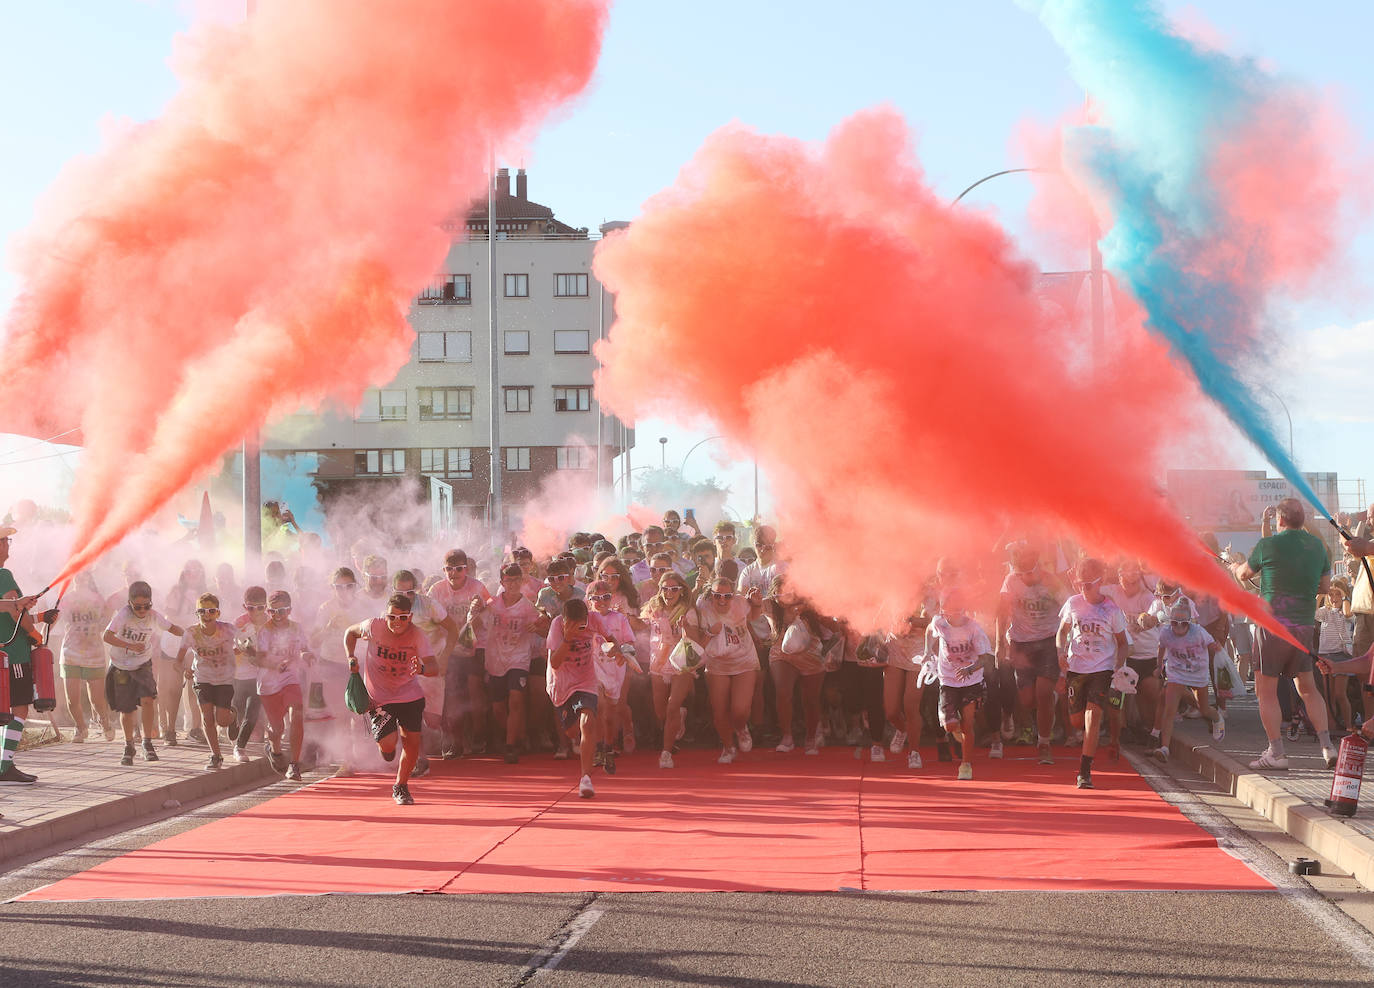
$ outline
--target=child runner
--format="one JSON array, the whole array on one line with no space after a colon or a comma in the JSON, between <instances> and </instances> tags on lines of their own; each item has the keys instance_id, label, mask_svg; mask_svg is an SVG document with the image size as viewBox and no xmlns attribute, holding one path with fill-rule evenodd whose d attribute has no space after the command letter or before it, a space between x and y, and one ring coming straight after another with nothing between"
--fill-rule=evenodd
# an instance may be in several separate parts
<instances>
[{"instance_id":1,"label":"child runner","mask_svg":"<svg viewBox=\"0 0 1374 988\"><path fill-rule=\"evenodd\" d=\"M884 702L886 719L895 726L889 750L898 756L909 742L910 746L907 763L908 769L920 769L922 765L919 747L922 730L921 707L923 696L921 655L925 630L929 623L915 612L907 617L901 633L890 636L888 640L888 664L884 674Z\"/></svg>"},{"instance_id":2,"label":"child runner","mask_svg":"<svg viewBox=\"0 0 1374 988\"><path fill-rule=\"evenodd\" d=\"M734 592L735 579L717 578L711 583L712 591L700 597L699 618L708 639L705 658L707 681L716 730L722 744L719 764L734 762L737 752L749 753L754 745L747 723L752 707L759 662L748 628L749 622L762 614L762 593L754 587L743 598Z\"/></svg>"},{"instance_id":3,"label":"child runner","mask_svg":"<svg viewBox=\"0 0 1374 988\"><path fill-rule=\"evenodd\" d=\"M622 611L613 609L617 596L610 582L597 578L588 588L587 598L592 604L593 612L600 624L595 651L599 692L598 714L603 729L593 764L602 766L608 774L614 774L616 770L614 740L623 720L622 704L627 668L627 652L622 650L624 646L633 646L634 632L630 621ZM641 667L635 662L634 667L641 672Z\"/></svg>"},{"instance_id":4,"label":"child runner","mask_svg":"<svg viewBox=\"0 0 1374 988\"><path fill-rule=\"evenodd\" d=\"M305 667L315 663L305 631L290 618L292 607L289 592L275 589L269 597L268 623L258 630L254 657L258 668L258 695L268 723L265 753L274 770L284 771L287 780L300 781L304 741L304 708L302 684L305 677ZM282 751L283 736L289 725L290 756L289 763Z\"/></svg>"},{"instance_id":5,"label":"child runner","mask_svg":"<svg viewBox=\"0 0 1374 988\"><path fill-rule=\"evenodd\" d=\"M486 749L486 700L483 686L484 668L485 629L481 622L473 620L483 603L491 599L491 595L483 583L473 575L475 567L462 548L446 552L443 568L445 579L432 587L430 594L462 627L444 671L444 703L441 715L443 738L443 758L457 757L462 750L465 724L474 753Z\"/></svg>"},{"instance_id":6,"label":"child runner","mask_svg":"<svg viewBox=\"0 0 1374 988\"><path fill-rule=\"evenodd\" d=\"M233 626L220 620L219 598L212 593L203 593L197 599L195 612L199 622L185 631L176 658L178 664L183 664L188 652L192 654L192 665L185 675L192 680L193 689L201 710L211 755L205 767L208 771L218 769L223 765L218 728L230 728L234 722L235 630Z\"/></svg>"},{"instance_id":7,"label":"child runner","mask_svg":"<svg viewBox=\"0 0 1374 988\"><path fill-rule=\"evenodd\" d=\"M1158 657L1165 671L1164 706L1166 713L1163 719L1161 743L1153 753L1159 760L1168 762L1169 746L1175 718L1172 713L1178 709L1179 700L1187 690L1193 693L1203 717L1211 723L1213 739L1220 741L1224 736L1224 716L1220 710L1213 710L1208 701L1208 689L1211 679L1211 658L1219 651L1215 640L1202 626L1192 621L1188 602L1181 601L1174 604L1169 613L1169 624L1160 630Z\"/></svg>"},{"instance_id":8,"label":"child runner","mask_svg":"<svg viewBox=\"0 0 1374 988\"><path fill-rule=\"evenodd\" d=\"M1105 575L1105 565L1100 559L1086 558L1079 563L1077 576L1082 592L1069 598L1061 609L1059 629L1056 636L1061 668L1066 672L1068 710L1073 726L1084 730L1080 763L1076 784L1081 789L1093 789L1091 768L1104 715L1109 708L1120 707L1121 694L1110 687L1114 671L1125 664L1128 647L1124 614L1116 604L1102 593L1101 584Z\"/></svg>"},{"instance_id":9,"label":"child runner","mask_svg":"<svg viewBox=\"0 0 1374 988\"><path fill-rule=\"evenodd\" d=\"M926 655L935 662L939 678L939 706L941 723L963 752L956 778L965 781L973 779L971 755L975 742L974 726L978 710L983 704L986 693L985 670L993 660L993 648L983 628L967 615L965 593L955 586L941 593L940 612L931 622L926 631Z\"/></svg>"},{"instance_id":10,"label":"child runner","mask_svg":"<svg viewBox=\"0 0 1374 988\"><path fill-rule=\"evenodd\" d=\"M560 557L551 561L547 568L547 586L541 589L536 598L536 607L541 616L537 629L546 639L553 620L561 615L564 604L571 599L584 600L585 592L574 580L574 563L572 559ZM546 684L548 679L547 648L540 660L531 664L531 672L542 677L539 683L532 682L529 690L531 719L538 725L540 710L546 710L556 719L550 700L551 693ZM565 760L571 756L572 747L564 730L555 724L555 760Z\"/></svg>"},{"instance_id":11,"label":"child runner","mask_svg":"<svg viewBox=\"0 0 1374 988\"><path fill-rule=\"evenodd\" d=\"M233 705L237 726L233 739L235 761L242 763L249 761L247 746L257 725L261 707L257 691L258 670L254 656L258 631L268 623L266 589L260 586L250 586L243 591L243 614L234 622L236 631L234 692Z\"/></svg>"},{"instance_id":12,"label":"child runner","mask_svg":"<svg viewBox=\"0 0 1374 988\"><path fill-rule=\"evenodd\" d=\"M106 741L114 740L115 726L102 688L98 685L105 675L106 659L101 635L109 622L110 614L91 574L84 570L75 576L72 587L64 597L61 625L63 632L60 649L60 666L69 709L77 727L72 743L83 743L88 735L88 726L82 707L87 699L98 718Z\"/></svg>"},{"instance_id":13,"label":"child runner","mask_svg":"<svg viewBox=\"0 0 1374 988\"><path fill-rule=\"evenodd\" d=\"M141 711L143 734L143 756L146 761L159 760L152 742L157 733L157 688L152 659L159 630L180 636L185 629L174 625L152 607L150 586L144 581L135 581L128 587L128 603L113 616L103 635L110 663L105 682L106 699L111 709L120 714L125 740L121 765L132 766L134 754L135 711Z\"/></svg>"},{"instance_id":14,"label":"child runner","mask_svg":"<svg viewBox=\"0 0 1374 988\"><path fill-rule=\"evenodd\" d=\"M1055 688L1060 677L1055 637L1063 596L1056 583L1040 564L1039 550L1027 542L1018 542L1011 549L1012 570L1004 580L997 617L997 647L999 655L1009 656L1014 671L1020 707L1034 713L1039 764L1053 765L1051 745L1056 703Z\"/></svg>"},{"instance_id":15,"label":"child runner","mask_svg":"<svg viewBox=\"0 0 1374 988\"><path fill-rule=\"evenodd\" d=\"M525 574L520 565L513 562L502 569L500 577L501 591L487 607L487 644L484 661L486 692L492 703L494 716L505 728L504 762L515 765L519 760L518 748L525 734L525 710L530 661L530 643L539 614L531 600L524 595Z\"/></svg>"},{"instance_id":16,"label":"child runner","mask_svg":"<svg viewBox=\"0 0 1374 988\"><path fill-rule=\"evenodd\" d=\"M582 773L579 785L579 796L591 799L595 794L590 774L600 735L598 712L599 687L594 652L596 636L600 627L599 619L589 613L582 599L569 599L563 602L561 615L553 619L548 636L548 689L563 731L569 737L580 736L580 765Z\"/></svg>"},{"instance_id":17,"label":"child runner","mask_svg":"<svg viewBox=\"0 0 1374 988\"><path fill-rule=\"evenodd\" d=\"M398 592L390 597L384 617L365 621L347 630L344 643L351 671L358 671L359 663L354 650L360 638L368 642L362 666L362 676L375 706L368 713L372 734L384 759L390 761L395 758L398 729L402 751L392 792L397 805L414 805L408 783L420 755L425 698L418 676L436 676L438 671L429 639L413 625L411 598Z\"/></svg>"}]
</instances>

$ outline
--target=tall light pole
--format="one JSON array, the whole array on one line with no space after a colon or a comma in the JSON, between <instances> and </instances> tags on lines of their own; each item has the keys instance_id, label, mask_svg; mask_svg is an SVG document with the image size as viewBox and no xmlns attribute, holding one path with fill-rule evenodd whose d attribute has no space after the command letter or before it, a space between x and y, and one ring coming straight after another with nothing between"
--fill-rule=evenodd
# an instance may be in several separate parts
<instances>
[{"instance_id":1,"label":"tall light pole","mask_svg":"<svg viewBox=\"0 0 1374 988\"><path fill-rule=\"evenodd\" d=\"M490 459L490 481L489 502L491 506L490 531L494 549L500 550L503 538L502 471L500 437L501 398L499 384L497 325L497 296L495 198L496 177L494 144L489 151L489 178L487 220L489 280L489 319Z\"/></svg>"},{"instance_id":2,"label":"tall light pole","mask_svg":"<svg viewBox=\"0 0 1374 988\"><path fill-rule=\"evenodd\" d=\"M259 429L255 427L244 438L242 445L242 478L241 493L243 513L244 563L245 580L256 571L261 554L262 541L261 522L261 454ZM246 0L246 15L251 18L256 12L257 0Z\"/></svg>"},{"instance_id":3,"label":"tall light pole","mask_svg":"<svg viewBox=\"0 0 1374 988\"><path fill-rule=\"evenodd\" d=\"M660 437L659 441L661 449L661 468L666 470L666 446L668 442L667 437Z\"/></svg>"},{"instance_id":4,"label":"tall light pole","mask_svg":"<svg viewBox=\"0 0 1374 988\"><path fill-rule=\"evenodd\" d=\"M1278 393L1266 385L1260 384L1259 387L1270 395L1277 401L1284 411L1287 419L1288 431L1289 456L1296 466L1293 425L1290 411L1286 403Z\"/></svg>"}]
</instances>

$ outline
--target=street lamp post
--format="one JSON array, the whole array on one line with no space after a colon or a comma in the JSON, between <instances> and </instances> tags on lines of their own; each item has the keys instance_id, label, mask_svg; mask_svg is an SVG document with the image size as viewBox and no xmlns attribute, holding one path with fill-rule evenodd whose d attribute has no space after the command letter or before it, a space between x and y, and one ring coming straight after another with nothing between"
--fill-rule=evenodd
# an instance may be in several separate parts
<instances>
[{"instance_id":1,"label":"street lamp post","mask_svg":"<svg viewBox=\"0 0 1374 988\"><path fill-rule=\"evenodd\" d=\"M667 437L660 437L659 441L661 449L661 468L666 470L666 446L668 442Z\"/></svg>"},{"instance_id":2,"label":"street lamp post","mask_svg":"<svg viewBox=\"0 0 1374 988\"><path fill-rule=\"evenodd\" d=\"M1259 387L1270 395L1277 401L1284 411L1287 420L1288 432L1289 456L1296 466L1293 425L1291 414L1286 403L1279 394L1267 385L1260 384Z\"/></svg>"}]
</instances>

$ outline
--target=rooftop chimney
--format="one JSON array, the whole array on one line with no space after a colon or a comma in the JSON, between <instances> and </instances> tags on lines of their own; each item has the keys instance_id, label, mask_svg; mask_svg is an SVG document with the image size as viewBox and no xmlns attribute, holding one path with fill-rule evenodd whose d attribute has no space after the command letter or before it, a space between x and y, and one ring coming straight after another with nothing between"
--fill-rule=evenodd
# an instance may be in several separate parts
<instances>
[{"instance_id":1,"label":"rooftop chimney","mask_svg":"<svg viewBox=\"0 0 1374 988\"><path fill-rule=\"evenodd\" d=\"M527 200L527 176L524 167L517 170L516 181L516 198L523 200Z\"/></svg>"},{"instance_id":2,"label":"rooftop chimney","mask_svg":"<svg viewBox=\"0 0 1374 988\"><path fill-rule=\"evenodd\" d=\"M510 177L508 168L500 168L497 173L496 184L496 191L498 196L510 196Z\"/></svg>"}]
</instances>

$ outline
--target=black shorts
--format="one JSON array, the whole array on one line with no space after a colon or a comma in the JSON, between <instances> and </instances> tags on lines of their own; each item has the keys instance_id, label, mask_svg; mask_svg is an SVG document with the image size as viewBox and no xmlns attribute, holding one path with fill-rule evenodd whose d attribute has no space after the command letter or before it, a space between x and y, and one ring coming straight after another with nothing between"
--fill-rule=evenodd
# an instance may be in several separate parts
<instances>
[{"instance_id":1,"label":"black shorts","mask_svg":"<svg viewBox=\"0 0 1374 988\"><path fill-rule=\"evenodd\" d=\"M13 664L9 664L10 705L12 709L31 705L35 698L34 683L31 664Z\"/></svg>"},{"instance_id":2,"label":"black shorts","mask_svg":"<svg viewBox=\"0 0 1374 988\"><path fill-rule=\"evenodd\" d=\"M986 682L980 682L964 686L949 686L941 684L939 688L939 711L941 724L947 726L959 724L965 707L969 704L974 704L975 712L983 706L986 696Z\"/></svg>"},{"instance_id":3,"label":"black shorts","mask_svg":"<svg viewBox=\"0 0 1374 988\"><path fill-rule=\"evenodd\" d=\"M202 705L208 705L219 708L231 708L233 699L234 687L232 683L223 685L193 682L193 687L198 703Z\"/></svg>"},{"instance_id":4,"label":"black shorts","mask_svg":"<svg viewBox=\"0 0 1374 988\"><path fill-rule=\"evenodd\" d=\"M1313 669L1312 656L1308 651L1296 648L1265 628L1257 627L1255 631L1255 649L1258 659L1256 664L1260 674L1271 677L1296 676ZM1299 642L1311 641L1313 628L1309 626L1288 629Z\"/></svg>"},{"instance_id":5,"label":"black shorts","mask_svg":"<svg viewBox=\"0 0 1374 988\"><path fill-rule=\"evenodd\" d=\"M1123 694L1110 688L1114 673L1113 669L1090 673L1067 673L1067 705L1070 714L1083 714L1091 703L1104 710L1109 708L1118 709L1122 706Z\"/></svg>"},{"instance_id":6,"label":"black shorts","mask_svg":"<svg viewBox=\"0 0 1374 988\"><path fill-rule=\"evenodd\" d=\"M1037 679L1059 680L1061 674L1056 638L1052 636L1046 638L1028 642L1010 642L1008 654L1015 673L1017 688L1024 689L1032 687Z\"/></svg>"},{"instance_id":7,"label":"black shorts","mask_svg":"<svg viewBox=\"0 0 1374 988\"><path fill-rule=\"evenodd\" d=\"M512 669L501 675L487 675L485 680L489 702L498 703L506 702L511 692L524 693L529 679L529 671L521 669Z\"/></svg>"},{"instance_id":8,"label":"black shorts","mask_svg":"<svg viewBox=\"0 0 1374 988\"><path fill-rule=\"evenodd\" d=\"M594 715L598 709L598 695L589 692L579 691L573 693L565 703L557 708L560 726L565 732L578 725L580 720L580 715L584 710Z\"/></svg>"},{"instance_id":9,"label":"black shorts","mask_svg":"<svg viewBox=\"0 0 1374 988\"><path fill-rule=\"evenodd\" d=\"M415 700L406 702L383 704L368 713L371 734L376 742L396 731L398 727L408 733L421 733L425 703L424 697Z\"/></svg>"},{"instance_id":10,"label":"black shorts","mask_svg":"<svg viewBox=\"0 0 1374 988\"><path fill-rule=\"evenodd\" d=\"M111 665L107 671L105 682L105 695L111 709L120 713L131 713L138 710L143 699L156 698L157 694L156 678L153 669L153 664L150 660L133 670L125 670Z\"/></svg>"},{"instance_id":11,"label":"black shorts","mask_svg":"<svg viewBox=\"0 0 1374 988\"><path fill-rule=\"evenodd\" d=\"M1159 664L1157 659L1131 659L1127 658L1127 665L1136 672L1140 680L1155 677L1159 675Z\"/></svg>"}]
</instances>

